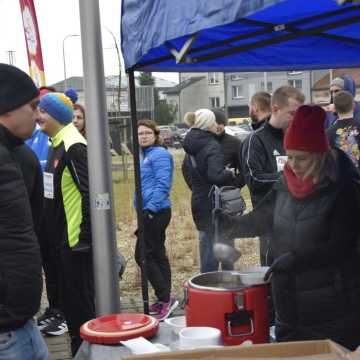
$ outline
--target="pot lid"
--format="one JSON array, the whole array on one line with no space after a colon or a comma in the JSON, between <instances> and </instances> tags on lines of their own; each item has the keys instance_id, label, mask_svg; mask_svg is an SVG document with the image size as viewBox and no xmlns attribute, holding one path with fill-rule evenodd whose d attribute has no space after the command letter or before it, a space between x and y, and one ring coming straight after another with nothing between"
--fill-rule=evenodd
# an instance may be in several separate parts
<instances>
[{"instance_id":1,"label":"pot lid","mask_svg":"<svg viewBox=\"0 0 360 360\"><path fill-rule=\"evenodd\" d=\"M82 325L80 332L82 338L92 343L109 344L113 344L123 340L128 340L139 336L148 337L152 336L157 332L159 323L154 317L143 314L134 314L125 313L121 314L115 314L103 316L91 320Z\"/></svg>"}]
</instances>

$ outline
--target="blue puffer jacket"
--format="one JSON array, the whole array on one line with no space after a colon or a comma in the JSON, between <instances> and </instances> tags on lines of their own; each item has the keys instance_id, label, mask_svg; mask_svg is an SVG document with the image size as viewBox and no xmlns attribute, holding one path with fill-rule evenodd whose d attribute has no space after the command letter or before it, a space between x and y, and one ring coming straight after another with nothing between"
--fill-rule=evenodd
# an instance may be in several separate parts
<instances>
[{"instance_id":1,"label":"blue puffer jacket","mask_svg":"<svg viewBox=\"0 0 360 360\"><path fill-rule=\"evenodd\" d=\"M158 146L151 146L143 149L143 158L140 162L141 182L143 202L143 209L149 210L153 212L157 212L163 209L171 207L171 203L169 198L172 185L173 173L174 165L172 156L164 147Z\"/></svg>"},{"instance_id":2,"label":"blue puffer jacket","mask_svg":"<svg viewBox=\"0 0 360 360\"><path fill-rule=\"evenodd\" d=\"M351 75L347 74L344 75L340 77L344 80L344 90L350 92L355 98L356 94L356 85ZM331 112L327 112L327 114L325 122L325 128L329 128L336 121L338 117L336 113ZM354 119L360 122L360 103L356 101L355 102L354 115Z\"/></svg>"},{"instance_id":3,"label":"blue puffer jacket","mask_svg":"<svg viewBox=\"0 0 360 360\"><path fill-rule=\"evenodd\" d=\"M37 157L41 165L41 168L44 173L48 156L49 145L49 141L48 136L37 127L34 131L31 138L25 141L26 144L33 150Z\"/></svg>"}]
</instances>

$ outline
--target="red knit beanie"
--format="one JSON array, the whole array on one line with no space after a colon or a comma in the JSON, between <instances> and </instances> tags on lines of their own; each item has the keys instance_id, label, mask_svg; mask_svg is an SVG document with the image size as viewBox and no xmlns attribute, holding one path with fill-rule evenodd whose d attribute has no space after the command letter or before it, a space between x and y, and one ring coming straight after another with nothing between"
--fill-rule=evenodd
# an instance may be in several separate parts
<instances>
[{"instance_id":1,"label":"red knit beanie","mask_svg":"<svg viewBox=\"0 0 360 360\"><path fill-rule=\"evenodd\" d=\"M287 150L299 150L316 153L323 153L328 151L330 147L327 136L325 132L324 125L326 114L322 107L317 106L302 105L304 106L299 107L294 116L286 132L284 139L284 148Z\"/></svg>"}]
</instances>

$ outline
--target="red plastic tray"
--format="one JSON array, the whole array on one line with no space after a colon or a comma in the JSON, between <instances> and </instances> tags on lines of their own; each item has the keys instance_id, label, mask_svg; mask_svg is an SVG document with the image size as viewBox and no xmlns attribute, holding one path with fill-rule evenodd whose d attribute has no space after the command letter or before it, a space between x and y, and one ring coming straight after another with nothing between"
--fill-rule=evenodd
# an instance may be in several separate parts
<instances>
[{"instance_id":1,"label":"red plastic tray","mask_svg":"<svg viewBox=\"0 0 360 360\"><path fill-rule=\"evenodd\" d=\"M157 319L151 316L143 314L135 314L124 313L120 314L115 314L103 316L91 320L82 325L80 329L80 334L83 339L91 343L104 344L115 344L120 341L127 340L142 336L146 338L155 335L158 330L159 323Z\"/></svg>"}]
</instances>

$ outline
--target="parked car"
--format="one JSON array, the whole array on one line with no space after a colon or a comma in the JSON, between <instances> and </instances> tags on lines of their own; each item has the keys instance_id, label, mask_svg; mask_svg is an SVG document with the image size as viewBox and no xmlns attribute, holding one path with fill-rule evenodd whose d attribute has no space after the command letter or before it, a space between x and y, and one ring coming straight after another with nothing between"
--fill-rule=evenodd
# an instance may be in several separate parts
<instances>
[{"instance_id":1,"label":"parked car","mask_svg":"<svg viewBox=\"0 0 360 360\"><path fill-rule=\"evenodd\" d=\"M188 128L179 128L177 132L178 136L181 142L182 141L184 140L186 135L189 130Z\"/></svg>"},{"instance_id":2,"label":"parked car","mask_svg":"<svg viewBox=\"0 0 360 360\"><path fill-rule=\"evenodd\" d=\"M251 122L251 119L248 117L240 117L238 118L229 118L228 121L228 125L230 126L234 126L242 124L247 124Z\"/></svg>"},{"instance_id":3,"label":"parked car","mask_svg":"<svg viewBox=\"0 0 360 360\"><path fill-rule=\"evenodd\" d=\"M160 134L164 142L164 145L169 146L173 146L174 141L174 137L172 132L170 128L167 126L159 126Z\"/></svg>"},{"instance_id":4,"label":"parked car","mask_svg":"<svg viewBox=\"0 0 360 360\"><path fill-rule=\"evenodd\" d=\"M176 126L172 125L162 125L158 127L160 131L160 135L162 136L165 145L171 147L179 148L181 147L180 138L178 134L178 130L179 130Z\"/></svg>"},{"instance_id":5,"label":"parked car","mask_svg":"<svg viewBox=\"0 0 360 360\"><path fill-rule=\"evenodd\" d=\"M250 135L251 131L243 128L242 126L236 125L237 126L229 125L231 126L227 125L229 126L225 126L225 132L230 135L234 136L238 138L242 141Z\"/></svg>"},{"instance_id":6,"label":"parked car","mask_svg":"<svg viewBox=\"0 0 360 360\"><path fill-rule=\"evenodd\" d=\"M237 125L237 126L247 131L252 132L253 130L250 124L248 123L244 123Z\"/></svg>"}]
</instances>

